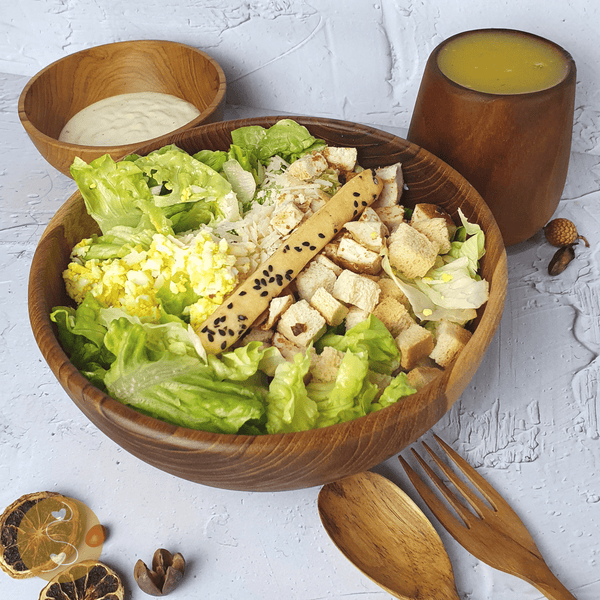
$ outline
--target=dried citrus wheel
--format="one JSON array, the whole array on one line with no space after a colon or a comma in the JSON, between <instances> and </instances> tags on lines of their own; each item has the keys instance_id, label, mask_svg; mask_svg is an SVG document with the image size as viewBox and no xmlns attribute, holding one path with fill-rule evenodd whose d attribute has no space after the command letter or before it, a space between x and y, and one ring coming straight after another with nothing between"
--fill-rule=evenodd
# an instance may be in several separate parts
<instances>
[{"instance_id":1,"label":"dried citrus wheel","mask_svg":"<svg viewBox=\"0 0 600 600\"><path fill-rule=\"evenodd\" d=\"M13 578L19 579L47 574L61 566L73 561L85 524L86 519L77 502L72 499L53 492L38 492L24 495L7 507L0 518L0 567Z\"/></svg>"},{"instance_id":2,"label":"dried citrus wheel","mask_svg":"<svg viewBox=\"0 0 600 600\"><path fill-rule=\"evenodd\" d=\"M122 600L124 596L124 587L118 574L105 564L92 560L77 563L61 572L49 582L40 593L39 600Z\"/></svg>"}]
</instances>

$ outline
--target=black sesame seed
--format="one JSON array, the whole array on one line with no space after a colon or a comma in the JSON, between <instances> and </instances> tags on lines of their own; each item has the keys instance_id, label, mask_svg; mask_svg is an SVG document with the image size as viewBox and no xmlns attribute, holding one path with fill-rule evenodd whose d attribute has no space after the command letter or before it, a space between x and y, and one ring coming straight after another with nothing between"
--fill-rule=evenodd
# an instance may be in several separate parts
<instances>
[{"instance_id":1,"label":"black sesame seed","mask_svg":"<svg viewBox=\"0 0 600 600\"><path fill-rule=\"evenodd\" d=\"M275 277L270 277L268 281L268 283L273 283L271 282L275 281Z\"/></svg>"},{"instance_id":2,"label":"black sesame seed","mask_svg":"<svg viewBox=\"0 0 600 600\"><path fill-rule=\"evenodd\" d=\"M293 273L293 269L288 269L286 272L286 274L291 274Z\"/></svg>"},{"instance_id":3,"label":"black sesame seed","mask_svg":"<svg viewBox=\"0 0 600 600\"><path fill-rule=\"evenodd\" d=\"M334 234L337 234L338 233L338 229L336 228L334 228Z\"/></svg>"},{"instance_id":4,"label":"black sesame seed","mask_svg":"<svg viewBox=\"0 0 600 600\"><path fill-rule=\"evenodd\" d=\"M214 335L210 334L209 333L208 338L209 342L214 342Z\"/></svg>"},{"instance_id":5,"label":"black sesame seed","mask_svg":"<svg viewBox=\"0 0 600 600\"><path fill-rule=\"evenodd\" d=\"M286 272L285 278L289 281L293 280L292 279L292 277L288 274Z\"/></svg>"},{"instance_id":6,"label":"black sesame seed","mask_svg":"<svg viewBox=\"0 0 600 600\"><path fill-rule=\"evenodd\" d=\"M357 209L356 211L355 209L353 212L353 217L355 217L358 213Z\"/></svg>"},{"instance_id":7,"label":"black sesame seed","mask_svg":"<svg viewBox=\"0 0 600 600\"><path fill-rule=\"evenodd\" d=\"M267 296L269 293L269 292L265 290L266 291L261 292L260 296L263 297Z\"/></svg>"},{"instance_id":8,"label":"black sesame seed","mask_svg":"<svg viewBox=\"0 0 600 600\"><path fill-rule=\"evenodd\" d=\"M354 206L357 207L359 206L358 201L354 201Z\"/></svg>"},{"instance_id":9,"label":"black sesame seed","mask_svg":"<svg viewBox=\"0 0 600 600\"><path fill-rule=\"evenodd\" d=\"M240 328L242 331L246 329L247 327L247 325L246 324L242 324L241 323Z\"/></svg>"},{"instance_id":10,"label":"black sesame seed","mask_svg":"<svg viewBox=\"0 0 600 600\"><path fill-rule=\"evenodd\" d=\"M207 331L209 334L214 335L215 331L209 328L208 327Z\"/></svg>"},{"instance_id":11,"label":"black sesame seed","mask_svg":"<svg viewBox=\"0 0 600 600\"><path fill-rule=\"evenodd\" d=\"M206 333L208 331L208 327L206 326L204 326L201 331L201 333Z\"/></svg>"},{"instance_id":12,"label":"black sesame seed","mask_svg":"<svg viewBox=\"0 0 600 600\"><path fill-rule=\"evenodd\" d=\"M219 329L218 333L222 336L225 336L227 332L226 331L225 329Z\"/></svg>"},{"instance_id":13,"label":"black sesame seed","mask_svg":"<svg viewBox=\"0 0 600 600\"><path fill-rule=\"evenodd\" d=\"M258 285L253 286L253 289L258 290L262 289L261 288L260 284Z\"/></svg>"},{"instance_id":14,"label":"black sesame seed","mask_svg":"<svg viewBox=\"0 0 600 600\"><path fill-rule=\"evenodd\" d=\"M223 343L222 341L221 348L223 350L227 347L227 343L224 341Z\"/></svg>"},{"instance_id":15,"label":"black sesame seed","mask_svg":"<svg viewBox=\"0 0 600 600\"><path fill-rule=\"evenodd\" d=\"M301 244L306 247L310 246L310 242L306 241Z\"/></svg>"},{"instance_id":16,"label":"black sesame seed","mask_svg":"<svg viewBox=\"0 0 600 600\"><path fill-rule=\"evenodd\" d=\"M239 321L243 321L247 319L248 318L244 315L238 315L238 319Z\"/></svg>"},{"instance_id":17,"label":"black sesame seed","mask_svg":"<svg viewBox=\"0 0 600 600\"><path fill-rule=\"evenodd\" d=\"M283 279L282 275L278 274L277 273L276 280L277 283L280 287L283 283Z\"/></svg>"},{"instance_id":18,"label":"black sesame seed","mask_svg":"<svg viewBox=\"0 0 600 600\"><path fill-rule=\"evenodd\" d=\"M360 193L355 191L354 193L353 191L353 195L356 197L359 197L360 195Z\"/></svg>"},{"instance_id":19,"label":"black sesame seed","mask_svg":"<svg viewBox=\"0 0 600 600\"><path fill-rule=\"evenodd\" d=\"M241 291L240 290L239 295L242 296L246 295L246 291Z\"/></svg>"},{"instance_id":20,"label":"black sesame seed","mask_svg":"<svg viewBox=\"0 0 600 600\"><path fill-rule=\"evenodd\" d=\"M361 204L366 207L368 204L366 201L362 201Z\"/></svg>"},{"instance_id":21,"label":"black sesame seed","mask_svg":"<svg viewBox=\"0 0 600 600\"><path fill-rule=\"evenodd\" d=\"M232 309L233 307L233 303L229 303L227 306L228 309Z\"/></svg>"},{"instance_id":22,"label":"black sesame seed","mask_svg":"<svg viewBox=\"0 0 600 600\"><path fill-rule=\"evenodd\" d=\"M268 271L271 272L272 272L274 268L272 267L274 266L270 264L268 267Z\"/></svg>"},{"instance_id":23,"label":"black sesame seed","mask_svg":"<svg viewBox=\"0 0 600 600\"><path fill-rule=\"evenodd\" d=\"M283 250L283 253L287 253L287 249L285 247Z\"/></svg>"},{"instance_id":24,"label":"black sesame seed","mask_svg":"<svg viewBox=\"0 0 600 600\"><path fill-rule=\"evenodd\" d=\"M302 252L302 247L297 246L295 247L293 248L298 252Z\"/></svg>"},{"instance_id":25,"label":"black sesame seed","mask_svg":"<svg viewBox=\"0 0 600 600\"><path fill-rule=\"evenodd\" d=\"M267 283L266 279L262 278L260 281L262 286L266 286L267 284Z\"/></svg>"},{"instance_id":26,"label":"black sesame seed","mask_svg":"<svg viewBox=\"0 0 600 600\"><path fill-rule=\"evenodd\" d=\"M319 238L324 239L326 237L325 234L321 233L319 233L318 236Z\"/></svg>"},{"instance_id":27,"label":"black sesame seed","mask_svg":"<svg viewBox=\"0 0 600 600\"><path fill-rule=\"evenodd\" d=\"M312 251L315 251L316 250L316 246L312 245L311 245L309 249Z\"/></svg>"},{"instance_id":28,"label":"black sesame seed","mask_svg":"<svg viewBox=\"0 0 600 600\"><path fill-rule=\"evenodd\" d=\"M285 250L289 250L290 248L288 244L286 244L284 248Z\"/></svg>"},{"instance_id":29,"label":"black sesame seed","mask_svg":"<svg viewBox=\"0 0 600 600\"><path fill-rule=\"evenodd\" d=\"M232 329L228 329L228 334L229 336L233 336L234 335L234 331Z\"/></svg>"},{"instance_id":30,"label":"black sesame seed","mask_svg":"<svg viewBox=\"0 0 600 600\"><path fill-rule=\"evenodd\" d=\"M269 271L265 269L264 271L263 269L263 275L266 277L270 276L269 275Z\"/></svg>"},{"instance_id":31,"label":"black sesame seed","mask_svg":"<svg viewBox=\"0 0 600 600\"><path fill-rule=\"evenodd\" d=\"M257 277L254 281L255 285L259 285L260 283L260 281Z\"/></svg>"}]
</instances>

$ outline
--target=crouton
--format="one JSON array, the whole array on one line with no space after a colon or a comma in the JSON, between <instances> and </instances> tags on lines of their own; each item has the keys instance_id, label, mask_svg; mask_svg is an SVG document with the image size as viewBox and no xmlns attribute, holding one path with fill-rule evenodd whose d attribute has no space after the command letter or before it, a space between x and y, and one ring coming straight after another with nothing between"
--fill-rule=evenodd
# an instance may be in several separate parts
<instances>
[{"instance_id":1,"label":"crouton","mask_svg":"<svg viewBox=\"0 0 600 600\"><path fill-rule=\"evenodd\" d=\"M405 294L391 278L387 277L380 277L378 284L381 291L380 301L382 301L383 297L389 297L393 298L404 305L407 309L411 307L409 299Z\"/></svg>"},{"instance_id":2,"label":"crouton","mask_svg":"<svg viewBox=\"0 0 600 600\"><path fill-rule=\"evenodd\" d=\"M318 288L324 288L326 291L331 292L337 278L334 271L317 262L311 261L306 268L299 273L296 278L296 288L300 298L309 301Z\"/></svg>"},{"instance_id":3,"label":"crouton","mask_svg":"<svg viewBox=\"0 0 600 600\"><path fill-rule=\"evenodd\" d=\"M373 311L379 300L380 290L377 283L346 268L337 279L334 285L332 293L334 297L342 302L356 306L369 313Z\"/></svg>"},{"instance_id":4,"label":"crouton","mask_svg":"<svg viewBox=\"0 0 600 600\"><path fill-rule=\"evenodd\" d=\"M388 296L384 296L377 305L372 314L379 319L386 327L395 338L404 330L408 329L411 325L416 323L405 306L393 297Z\"/></svg>"},{"instance_id":5,"label":"crouton","mask_svg":"<svg viewBox=\"0 0 600 600\"><path fill-rule=\"evenodd\" d=\"M313 263L317 263L322 265L331 270L335 273L336 277L340 275L343 270L343 268L338 265L329 258L323 253L319 253L312 261Z\"/></svg>"},{"instance_id":6,"label":"crouton","mask_svg":"<svg viewBox=\"0 0 600 600\"><path fill-rule=\"evenodd\" d=\"M415 229L426 236L430 241L438 245L438 254L445 254L449 252L451 248L451 242L449 230L444 219L442 218L434 218L430 219L423 219L418 221L411 225Z\"/></svg>"},{"instance_id":7,"label":"crouton","mask_svg":"<svg viewBox=\"0 0 600 600\"><path fill-rule=\"evenodd\" d=\"M245 345L253 341L259 341L264 345L270 345L274 334L274 330L268 329L253 328L240 340L242 345Z\"/></svg>"},{"instance_id":8,"label":"crouton","mask_svg":"<svg viewBox=\"0 0 600 600\"><path fill-rule=\"evenodd\" d=\"M287 172L290 175L304 181L310 181L325 171L329 165L324 155L318 152L316 152L311 154L305 155L295 161L288 167Z\"/></svg>"},{"instance_id":9,"label":"crouton","mask_svg":"<svg viewBox=\"0 0 600 600\"><path fill-rule=\"evenodd\" d=\"M381 220L377 216L377 221L363 221L359 219L358 221L351 221L345 224L345 228L356 242L372 252L379 253L384 246L388 230ZM376 215L375 211L371 212Z\"/></svg>"},{"instance_id":10,"label":"crouton","mask_svg":"<svg viewBox=\"0 0 600 600\"><path fill-rule=\"evenodd\" d=\"M381 168L375 170L376 174L384 183L383 189L377 201L372 205L374 209L386 206L395 206L399 203L403 190L404 181L401 166L401 162Z\"/></svg>"},{"instance_id":11,"label":"crouton","mask_svg":"<svg viewBox=\"0 0 600 600\"><path fill-rule=\"evenodd\" d=\"M301 347L307 347L309 343L319 338L326 331L326 322L322 315L305 300L300 300L287 309L281 316L277 324L277 331L282 334L292 342Z\"/></svg>"},{"instance_id":12,"label":"crouton","mask_svg":"<svg viewBox=\"0 0 600 600\"><path fill-rule=\"evenodd\" d=\"M312 296L309 302L325 319L328 325L336 326L342 323L348 314L348 308L331 295L327 290L322 287L316 290Z\"/></svg>"},{"instance_id":13,"label":"crouton","mask_svg":"<svg viewBox=\"0 0 600 600\"><path fill-rule=\"evenodd\" d=\"M345 330L347 331L356 325L364 321L369 318L370 312L354 306L350 306L347 314L345 320Z\"/></svg>"},{"instance_id":14,"label":"crouton","mask_svg":"<svg viewBox=\"0 0 600 600\"><path fill-rule=\"evenodd\" d=\"M264 330L269 330L273 328L280 317L294 302L294 297L290 294L282 296L276 297L272 299L269 305L267 318L259 327Z\"/></svg>"},{"instance_id":15,"label":"crouton","mask_svg":"<svg viewBox=\"0 0 600 600\"><path fill-rule=\"evenodd\" d=\"M405 210L403 206L397 205L392 206L388 206L376 208L375 211L388 230L390 234L394 232L401 223L405 222Z\"/></svg>"},{"instance_id":16,"label":"crouton","mask_svg":"<svg viewBox=\"0 0 600 600\"><path fill-rule=\"evenodd\" d=\"M275 229L282 235L287 235L300 224L304 217L304 212L292 202L289 202L282 205L281 208L276 209L271 220L271 226Z\"/></svg>"},{"instance_id":17,"label":"crouton","mask_svg":"<svg viewBox=\"0 0 600 600\"><path fill-rule=\"evenodd\" d=\"M349 148L333 147L327 146L322 152L323 155L332 168L343 171L351 171L355 169L357 158L357 148Z\"/></svg>"},{"instance_id":18,"label":"crouton","mask_svg":"<svg viewBox=\"0 0 600 600\"><path fill-rule=\"evenodd\" d=\"M374 252L368 249L356 241L351 237L342 237L337 249L337 259L338 263L355 272L373 275L375 275L381 271L382 258L378 252Z\"/></svg>"},{"instance_id":19,"label":"crouton","mask_svg":"<svg viewBox=\"0 0 600 600\"><path fill-rule=\"evenodd\" d=\"M313 350L310 357L311 359L309 370L313 380L324 382L332 382L336 380L340 364L344 356L344 353L329 346L325 346L321 354L318 354Z\"/></svg>"},{"instance_id":20,"label":"crouton","mask_svg":"<svg viewBox=\"0 0 600 600\"><path fill-rule=\"evenodd\" d=\"M415 323L400 333L395 339L398 348L401 354L401 367L405 370L410 370L416 365L419 360L430 355L434 348L434 341L433 334L423 327Z\"/></svg>"},{"instance_id":21,"label":"crouton","mask_svg":"<svg viewBox=\"0 0 600 600\"><path fill-rule=\"evenodd\" d=\"M451 364L460 351L461 351L470 339L472 335L470 331L455 323L442 319L436 329L436 333L435 346L429 356L439 365L444 368Z\"/></svg>"},{"instance_id":22,"label":"crouton","mask_svg":"<svg viewBox=\"0 0 600 600\"><path fill-rule=\"evenodd\" d=\"M414 225L417 221L439 218L443 218L445 221L450 233L450 237L453 237L457 227L451 215L444 209L440 206L428 203L420 203L415 205L411 217L410 225Z\"/></svg>"},{"instance_id":23,"label":"crouton","mask_svg":"<svg viewBox=\"0 0 600 600\"><path fill-rule=\"evenodd\" d=\"M430 367L417 365L407 373L407 379L410 386L418 390L430 383L443 372L441 369L434 367Z\"/></svg>"},{"instance_id":24,"label":"crouton","mask_svg":"<svg viewBox=\"0 0 600 600\"><path fill-rule=\"evenodd\" d=\"M407 277L411 279L424 276L433 266L438 255L438 245L433 243L424 235L406 223L402 223L398 227L391 235L388 241L388 247L389 257L391 265Z\"/></svg>"},{"instance_id":25,"label":"crouton","mask_svg":"<svg viewBox=\"0 0 600 600\"><path fill-rule=\"evenodd\" d=\"M307 348L303 348L293 342L281 333L276 331L273 335L271 344L279 350L282 356L288 361L293 362L296 354L301 352L305 352Z\"/></svg>"}]
</instances>

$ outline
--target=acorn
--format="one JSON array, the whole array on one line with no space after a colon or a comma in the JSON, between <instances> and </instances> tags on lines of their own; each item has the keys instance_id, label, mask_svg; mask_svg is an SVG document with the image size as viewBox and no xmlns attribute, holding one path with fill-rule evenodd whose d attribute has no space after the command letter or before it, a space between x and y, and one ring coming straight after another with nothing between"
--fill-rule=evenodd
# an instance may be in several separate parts
<instances>
[{"instance_id":1,"label":"acorn","mask_svg":"<svg viewBox=\"0 0 600 600\"><path fill-rule=\"evenodd\" d=\"M573 222L565 218L558 218L549 222L544 228L545 237L550 244L559 248L575 244L580 238L584 242L586 247L589 247L589 244L585 237L578 234L577 228Z\"/></svg>"}]
</instances>

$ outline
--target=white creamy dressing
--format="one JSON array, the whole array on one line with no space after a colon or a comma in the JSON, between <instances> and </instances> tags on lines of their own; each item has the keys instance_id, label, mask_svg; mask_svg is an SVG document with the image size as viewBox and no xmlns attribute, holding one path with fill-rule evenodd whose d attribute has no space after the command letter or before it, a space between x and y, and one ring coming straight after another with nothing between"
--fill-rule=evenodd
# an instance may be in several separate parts
<instances>
[{"instance_id":1,"label":"white creamy dressing","mask_svg":"<svg viewBox=\"0 0 600 600\"><path fill-rule=\"evenodd\" d=\"M64 142L82 145L103 146L120 145L145 141L168 133L186 124L198 116L200 112L194 105L173 95L155 92L138 92L117 95L101 100L86 107L77 113L69 120L60 133L59 140Z\"/></svg>"}]
</instances>

